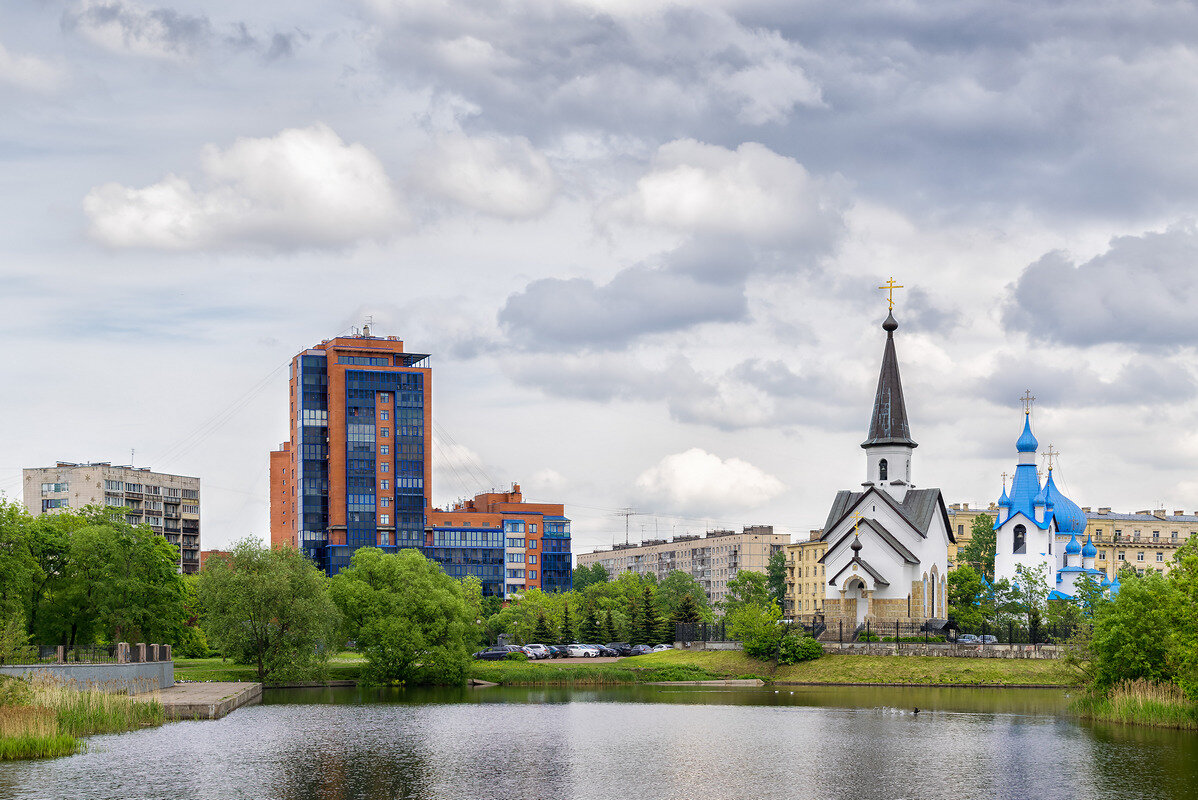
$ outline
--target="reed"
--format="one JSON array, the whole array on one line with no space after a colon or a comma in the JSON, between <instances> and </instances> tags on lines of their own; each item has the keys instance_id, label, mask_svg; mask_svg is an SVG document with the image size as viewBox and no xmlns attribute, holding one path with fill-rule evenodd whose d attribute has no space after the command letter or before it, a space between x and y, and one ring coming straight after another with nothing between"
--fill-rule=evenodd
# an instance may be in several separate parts
<instances>
[{"instance_id":1,"label":"reed","mask_svg":"<svg viewBox=\"0 0 1198 800\"><path fill-rule=\"evenodd\" d=\"M1088 694L1077 699L1073 705L1074 710L1085 718L1100 721L1134 724L1155 727L1198 730L1198 706L1189 700L1180 688L1170 683L1155 683L1142 680L1124 681L1116 685L1107 694Z\"/></svg>"}]
</instances>

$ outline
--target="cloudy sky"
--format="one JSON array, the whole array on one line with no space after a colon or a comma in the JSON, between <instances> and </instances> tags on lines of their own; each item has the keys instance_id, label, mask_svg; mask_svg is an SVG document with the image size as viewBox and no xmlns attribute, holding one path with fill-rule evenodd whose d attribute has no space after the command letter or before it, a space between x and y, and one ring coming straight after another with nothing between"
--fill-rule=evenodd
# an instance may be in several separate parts
<instances>
[{"instance_id":1,"label":"cloudy sky","mask_svg":"<svg viewBox=\"0 0 1198 800\"><path fill-rule=\"evenodd\" d=\"M942 487L949 501L989 502L1013 465L1022 391L1036 394L1036 434L1061 451L1061 486L1083 506L1198 508L1195 339L1198 334L1198 10L1181 2L804 2L792 0L292 0L286 3L33 0L0 9L0 322L5 334L5 391L0 394L0 489L19 498L20 468L74 459L116 461L203 477L204 547L267 534L267 452L286 436L286 364L297 351L373 318L375 333L402 337L410 350L433 354L438 503L518 480L533 500L566 502L578 551L624 539L623 507L629 507L632 537L769 523L800 537L821 524L835 491L864 481L864 440L882 347L883 281L892 275L907 288L897 293L898 343L916 451L915 483Z\"/></svg>"}]
</instances>

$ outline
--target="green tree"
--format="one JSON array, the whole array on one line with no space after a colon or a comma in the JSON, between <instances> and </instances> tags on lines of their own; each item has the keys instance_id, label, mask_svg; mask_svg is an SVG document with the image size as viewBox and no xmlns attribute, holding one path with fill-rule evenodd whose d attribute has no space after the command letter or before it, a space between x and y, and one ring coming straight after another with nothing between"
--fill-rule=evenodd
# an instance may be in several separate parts
<instances>
[{"instance_id":1,"label":"green tree","mask_svg":"<svg viewBox=\"0 0 1198 800\"><path fill-rule=\"evenodd\" d=\"M781 606L783 605L786 592L786 552L781 549L769 558L767 565L767 588L769 599Z\"/></svg>"},{"instance_id":2,"label":"green tree","mask_svg":"<svg viewBox=\"0 0 1198 800\"><path fill-rule=\"evenodd\" d=\"M658 619L653 588L645 586L642 592L637 618L639 623L637 631L638 643L653 645L657 643Z\"/></svg>"},{"instance_id":3,"label":"green tree","mask_svg":"<svg viewBox=\"0 0 1198 800\"><path fill-rule=\"evenodd\" d=\"M385 553L378 548L366 547L354 552L349 567L331 581L332 598L344 616L346 633L356 640L368 663L367 678L375 683L455 684L463 682L469 662L468 634L470 619L461 584L444 574L439 565L427 559L418 550L406 549L396 554Z\"/></svg>"},{"instance_id":4,"label":"green tree","mask_svg":"<svg viewBox=\"0 0 1198 800\"><path fill-rule=\"evenodd\" d=\"M969 541L958 550L957 566L968 565L989 581L993 581L995 576L996 534L993 527L994 518L986 514L980 514L972 521Z\"/></svg>"},{"instance_id":5,"label":"green tree","mask_svg":"<svg viewBox=\"0 0 1198 800\"><path fill-rule=\"evenodd\" d=\"M1015 569L1017 588L1015 594L1029 631L1029 635L1040 630L1047 610L1047 598L1049 593L1047 579L1046 565L1041 564L1036 567L1027 567L1017 564Z\"/></svg>"},{"instance_id":6,"label":"green tree","mask_svg":"<svg viewBox=\"0 0 1198 800\"><path fill-rule=\"evenodd\" d=\"M685 624L693 624L701 621L700 615L698 607L693 598L689 596L685 596L675 612L673 620L674 625Z\"/></svg>"},{"instance_id":7,"label":"green tree","mask_svg":"<svg viewBox=\"0 0 1198 800\"><path fill-rule=\"evenodd\" d=\"M663 609L659 609L656 623L654 639L658 643L672 644L676 641L674 620L672 616Z\"/></svg>"},{"instance_id":8,"label":"green tree","mask_svg":"<svg viewBox=\"0 0 1198 800\"><path fill-rule=\"evenodd\" d=\"M613 617L612 610L607 610L604 615L603 632L606 642L616 642L617 630Z\"/></svg>"},{"instance_id":9,"label":"green tree","mask_svg":"<svg viewBox=\"0 0 1198 800\"><path fill-rule=\"evenodd\" d=\"M327 656L339 622L337 611L329 597L327 579L311 562L296 550L288 548L272 550L255 540L247 539L235 544L230 559L209 559L200 575L197 591L204 627L210 639L222 653L236 662L256 665L259 680L284 681L311 679L324 675Z\"/></svg>"},{"instance_id":10,"label":"green tree","mask_svg":"<svg viewBox=\"0 0 1198 800\"><path fill-rule=\"evenodd\" d=\"M727 584L727 594L722 606L724 613L728 616L741 607L747 605L765 607L769 605L770 600L767 588L767 577L763 574L745 570L741 570Z\"/></svg>"},{"instance_id":11,"label":"green tree","mask_svg":"<svg viewBox=\"0 0 1198 800\"><path fill-rule=\"evenodd\" d=\"M1091 669L1095 688L1104 691L1124 680L1145 679L1151 681L1166 681L1174 678L1174 668L1170 665L1172 644L1168 632L1176 628L1175 614L1181 604L1179 593L1170 582L1156 572L1142 577L1129 577L1113 600L1095 607L1093 636L1090 643Z\"/></svg>"},{"instance_id":12,"label":"green tree","mask_svg":"<svg viewBox=\"0 0 1198 800\"><path fill-rule=\"evenodd\" d=\"M0 621L0 665L28 663L34 654L34 649L30 644L30 636L27 631L24 612L18 610L11 611L6 620Z\"/></svg>"},{"instance_id":13,"label":"green tree","mask_svg":"<svg viewBox=\"0 0 1198 800\"><path fill-rule=\"evenodd\" d=\"M742 603L727 614L729 635L734 639L742 642L746 655L759 659L773 659L777 657L780 643L787 630L786 626L779 624L781 617L781 611L777 604L770 602L766 604Z\"/></svg>"},{"instance_id":14,"label":"green tree","mask_svg":"<svg viewBox=\"0 0 1198 800\"><path fill-rule=\"evenodd\" d=\"M488 616L484 608L484 600L482 592L482 583L479 577L474 575L467 575L461 581L464 602L465 602L470 622L467 638L468 646L473 647L483 644L485 640L485 623Z\"/></svg>"},{"instance_id":15,"label":"green tree","mask_svg":"<svg viewBox=\"0 0 1198 800\"><path fill-rule=\"evenodd\" d=\"M641 604L636 597L628 600L628 609L627 618L625 623L624 640L633 645L640 644L646 644L643 638L643 624L641 618Z\"/></svg>"},{"instance_id":16,"label":"green tree","mask_svg":"<svg viewBox=\"0 0 1198 800\"><path fill-rule=\"evenodd\" d=\"M569 602L563 603L563 610L560 637L560 644L569 644L577 641L569 609Z\"/></svg>"},{"instance_id":17,"label":"green tree","mask_svg":"<svg viewBox=\"0 0 1198 800\"><path fill-rule=\"evenodd\" d=\"M599 643L603 636L603 634L594 606L588 606L584 615L579 632L580 638L586 643Z\"/></svg>"},{"instance_id":18,"label":"green tree","mask_svg":"<svg viewBox=\"0 0 1198 800\"><path fill-rule=\"evenodd\" d=\"M1173 566L1168 578L1171 602L1169 613L1171 620L1169 632L1170 661L1176 674L1176 681L1192 701L1198 702L1198 540L1191 538L1175 553ZM1122 589L1114 602L1123 597Z\"/></svg>"},{"instance_id":19,"label":"green tree","mask_svg":"<svg viewBox=\"0 0 1198 800\"><path fill-rule=\"evenodd\" d=\"M574 591L582 591L592 584L601 583L605 583L610 579L607 570L600 564L596 563L590 567L580 566L575 568L572 572L572 587Z\"/></svg>"},{"instance_id":20,"label":"green tree","mask_svg":"<svg viewBox=\"0 0 1198 800\"><path fill-rule=\"evenodd\" d=\"M971 566L963 565L951 570L947 577L947 589L950 615L963 628L971 631L980 629L985 618L982 602L985 588L980 575Z\"/></svg>"},{"instance_id":21,"label":"green tree","mask_svg":"<svg viewBox=\"0 0 1198 800\"><path fill-rule=\"evenodd\" d=\"M538 619L533 634L534 643L553 643L556 638L552 632L543 612L538 615Z\"/></svg>"},{"instance_id":22,"label":"green tree","mask_svg":"<svg viewBox=\"0 0 1198 800\"><path fill-rule=\"evenodd\" d=\"M682 605L687 602L699 617L694 621L711 621L713 617L707 595L704 589L690 573L674 569L658 585L656 595L659 607L670 615L675 616Z\"/></svg>"}]
</instances>

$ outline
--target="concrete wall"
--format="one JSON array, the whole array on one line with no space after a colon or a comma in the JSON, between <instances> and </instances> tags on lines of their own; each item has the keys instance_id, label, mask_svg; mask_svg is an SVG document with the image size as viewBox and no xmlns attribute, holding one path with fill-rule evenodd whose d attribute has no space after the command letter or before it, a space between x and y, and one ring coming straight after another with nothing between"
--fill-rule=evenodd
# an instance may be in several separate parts
<instances>
[{"instance_id":1,"label":"concrete wall","mask_svg":"<svg viewBox=\"0 0 1198 800\"><path fill-rule=\"evenodd\" d=\"M174 685L174 668L173 661L160 662L117 664L49 664L0 666L0 675L23 677L45 676L79 688L93 688L115 693L124 692L131 694L168 688Z\"/></svg>"}]
</instances>

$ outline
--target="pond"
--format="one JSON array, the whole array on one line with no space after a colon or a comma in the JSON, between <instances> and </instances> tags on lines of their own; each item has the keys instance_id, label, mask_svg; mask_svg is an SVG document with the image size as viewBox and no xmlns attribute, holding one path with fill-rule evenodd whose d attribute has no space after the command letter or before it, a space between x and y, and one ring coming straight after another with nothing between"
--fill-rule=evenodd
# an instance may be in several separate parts
<instances>
[{"instance_id":1,"label":"pond","mask_svg":"<svg viewBox=\"0 0 1198 800\"><path fill-rule=\"evenodd\" d=\"M261 705L242 709L219 721L180 722L132 733L90 738L88 753L52 761L0 763L0 797L7 798L397 798L701 798L705 800L783 798L1162 798L1193 798L1198 781L1198 737L1191 733L1080 723L1063 715L1069 698L1061 690L890 688L884 687L774 687L752 688L642 686L594 689L514 688L416 690L321 689L268 691Z\"/></svg>"}]
</instances>

